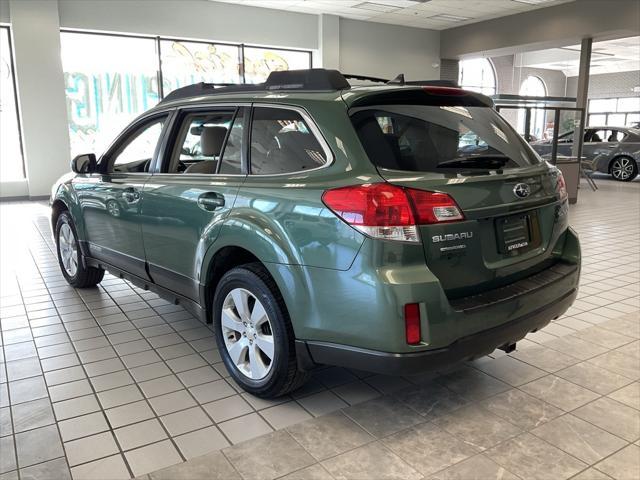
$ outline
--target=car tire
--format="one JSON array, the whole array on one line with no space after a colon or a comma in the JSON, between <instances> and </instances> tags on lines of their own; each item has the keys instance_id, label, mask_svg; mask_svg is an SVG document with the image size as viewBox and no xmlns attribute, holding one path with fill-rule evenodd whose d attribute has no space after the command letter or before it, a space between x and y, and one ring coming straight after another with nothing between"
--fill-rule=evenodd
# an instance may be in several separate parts
<instances>
[{"instance_id":1,"label":"car tire","mask_svg":"<svg viewBox=\"0 0 640 480\"><path fill-rule=\"evenodd\" d=\"M284 301L275 282L264 267L258 263L251 263L230 270L224 274L217 286L213 302L213 323L217 345L225 366L236 383L249 393L262 398L275 398L286 394L300 387L307 379L307 372L300 370L297 363L293 330Z\"/></svg>"},{"instance_id":2,"label":"car tire","mask_svg":"<svg viewBox=\"0 0 640 480\"><path fill-rule=\"evenodd\" d=\"M72 218L68 211L64 211L59 216L56 223L55 232L56 248L59 264L63 275L68 283L72 286L78 288L83 288L94 287L103 280L105 271L100 268L92 267L88 266L79 246L77 232Z\"/></svg>"},{"instance_id":3,"label":"car tire","mask_svg":"<svg viewBox=\"0 0 640 480\"><path fill-rule=\"evenodd\" d=\"M611 162L609 170L614 179L618 181L628 182L633 180L638 174L638 164L633 158L626 156L620 156L614 158Z\"/></svg>"}]
</instances>

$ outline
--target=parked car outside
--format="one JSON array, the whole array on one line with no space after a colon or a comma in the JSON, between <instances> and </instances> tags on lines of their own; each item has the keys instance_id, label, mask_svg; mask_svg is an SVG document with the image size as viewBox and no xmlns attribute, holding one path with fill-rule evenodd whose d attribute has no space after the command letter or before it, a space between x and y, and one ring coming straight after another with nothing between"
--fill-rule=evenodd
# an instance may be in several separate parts
<instances>
[{"instance_id":1,"label":"parked car outside","mask_svg":"<svg viewBox=\"0 0 640 480\"><path fill-rule=\"evenodd\" d=\"M445 86L386 85L352 88L339 72L322 69L273 73L264 85L217 89L201 84L177 90L126 128L98 161L92 154L75 157L72 172L52 187L52 222L61 270L68 283L79 288L97 286L107 270L184 306L204 322L212 322L218 350L232 378L245 390L261 397L277 397L298 388L316 365L325 364L405 376L485 355L497 348L512 350L517 341L563 314L576 298L580 269L580 249L577 234L569 227L567 194L561 171L541 159L495 110L488 96ZM119 208L107 206L112 198Z\"/></svg>"},{"instance_id":2,"label":"parked car outside","mask_svg":"<svg viewBox=\"0 0 640 480\"><path fill-rule=\"evenodd\" d=\"M583 166L590 170L612 175L615 180L629 182L637 176L640 163L640 129L620 127L589 127L585 130L582 157L583 155ZM570 131L558 136L558 155L571 156L574 132ZM552 145L551 140L532 142L532 147L544 158L550 157Z\"/></svg>"}]
</instances>

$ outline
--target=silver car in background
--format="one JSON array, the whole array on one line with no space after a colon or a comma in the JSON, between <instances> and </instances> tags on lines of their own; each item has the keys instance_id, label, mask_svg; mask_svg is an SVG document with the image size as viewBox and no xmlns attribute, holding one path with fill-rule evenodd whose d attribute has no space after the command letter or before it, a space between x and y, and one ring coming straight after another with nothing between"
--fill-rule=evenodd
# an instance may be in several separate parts
<instances>
[{"instance_id":1,"label":"silver car in background","mask_svg":"<svg viewBox=\"0 0 640 480\"><path fill-rule=\"evenodd\" d=\"M631 181L637 176L640 163L640 129L621 127L588 127L585 131L583 149L583 165L584 169L610 174L618 181ZM558 136L558 156L571 156L572 142L574 133L571 131ZM550 140L531 142L533 149L544 158L550 158L551 154L552 144Z\"/></svg>"}]
</instances>

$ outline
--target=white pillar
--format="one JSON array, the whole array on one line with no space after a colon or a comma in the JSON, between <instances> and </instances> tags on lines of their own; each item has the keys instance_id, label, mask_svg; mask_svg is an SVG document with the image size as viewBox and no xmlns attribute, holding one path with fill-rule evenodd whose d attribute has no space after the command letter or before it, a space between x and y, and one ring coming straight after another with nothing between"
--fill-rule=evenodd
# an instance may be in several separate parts
<instances>
[{"instance_id":1,"label":"white pillar","mask_svg":"<svg viewBox=\"0 0 640 480\"><path fill-rule=\"evenodd\" d=\"M53 182L64 173L69 171L70 152L68 130L64 80L60 52L60 26L57 0L10 0L10 13L15 55L15 67L19 106L21 114L24 151L30 197L35 197L48 195Z\"/></svg>"},{"instance_id":2,"label":"white pillar","mask_svg":"<svg viewBox=\"0 0 640 480\"><path fill-rule=\"evenodd\" d=\"M340 69L340 19L337 15L320 14L318 19L319 25L318 32L319 38L320 60L322 68L333 69Z\"/></svg>"}]
</instances>

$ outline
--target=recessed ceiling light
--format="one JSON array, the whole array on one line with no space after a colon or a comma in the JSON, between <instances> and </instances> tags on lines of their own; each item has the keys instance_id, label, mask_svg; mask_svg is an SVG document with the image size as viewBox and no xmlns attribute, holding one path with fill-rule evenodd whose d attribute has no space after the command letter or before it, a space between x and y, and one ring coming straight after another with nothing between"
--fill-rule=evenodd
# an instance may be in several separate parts
<instances>
[{"instance_id":1,"label":"recessed ceiling light","mask_svg":"<svg viewBox=\"0 0 640 480\"><path fill-rule=\"evenodd\" d=\"M523 3L533 5L547 3L554 0L512 0L519 3Z\"/></svg>"},{"instance_id":2,"label":"recessed ceiling light","mask_svg":"<svg viewBox=\"0 0 640 480\"><path fill-rule=\"evenodd\" d=\"M433 16L427 18L429 18L435 20L439 20L453 22L460 22L468 20L472 19L470 18L472 17L468 17L446 14L440 14Z\"/></svg>"},{"instance_id":3,"label":"recessed ceiling light","mask_svg":"<svg viewBox=\"0 0 640 480\"><path fill-rule=\"evenodd\" d=\"M393 12L401 9L399 7L390 5L372 2L365 2L352 6L352 8L385 13Z\"/></svg>"}]
</instances>

